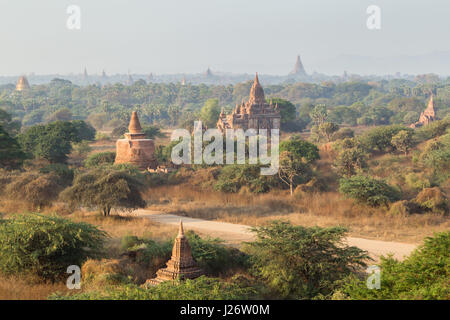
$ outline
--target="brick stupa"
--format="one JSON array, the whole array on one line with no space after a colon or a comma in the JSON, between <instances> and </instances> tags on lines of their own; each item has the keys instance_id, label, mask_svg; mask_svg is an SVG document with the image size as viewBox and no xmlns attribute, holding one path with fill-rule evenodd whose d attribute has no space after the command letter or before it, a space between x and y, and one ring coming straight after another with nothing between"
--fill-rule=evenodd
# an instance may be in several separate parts
<instances>
[{"instance_id":1,"label":"brick stupa","mask_svg":"<svg viewBox=\"0 0 450 320\"><path fill-rule=\"evenodd\" d=\"M155 148L153 140L146 137L145 133L143 133L136 111L133 111L128 128L129 132L125 134L125 138L117 140L116 145L116 153L115 164L128 163L135 165L142 170L146 170L150 167L153 167L155 163L154 152Z\"/></svg>"},{"instance_id":2,"label":"brick stupa","mask_svg":"<svg viewBox=\"0 0 450 320\"><path fill-rule=\"evenodd\" d=\"M179 231L173 246L171 259L167 263L165 268L159 269L156 273L156 278L147 280L144 286L157 285L165 281L173 281L178 279L183 280L196 278L202 275L203 271L197 265L191 254L191 249L187 239L185 236L182 223L180 220Z\"/></svg>"}]
</instances>

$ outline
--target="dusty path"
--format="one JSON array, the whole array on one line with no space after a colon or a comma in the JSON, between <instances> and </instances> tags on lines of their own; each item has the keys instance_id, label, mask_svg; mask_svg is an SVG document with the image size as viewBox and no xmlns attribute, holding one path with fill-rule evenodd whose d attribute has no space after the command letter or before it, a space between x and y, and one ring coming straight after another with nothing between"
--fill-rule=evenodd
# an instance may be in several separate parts
<instances>
[{"instance_id":1,"label":"dusty path","mask_svg":"<svg viewBox=\"0 0 450 320\"><path fill-rule=\"evenodd\" d=\"M205 220L162 213L156 211L146 210L135 210L132 215L150 219L155 222L173 225L178 225L179 221L182 220L186 230L192 229L207 235L220 238L231 244L235 244L246 241L252 240L254 236L249 226L222 222ZM372 257L377 261L381 254L385 256L391 252L395 258L400 259L408 255L415 249L416 245L403 243L382 241L348 237L347 241L349 245L356 246L369 252Z\"/></svg>"}]
</instances>

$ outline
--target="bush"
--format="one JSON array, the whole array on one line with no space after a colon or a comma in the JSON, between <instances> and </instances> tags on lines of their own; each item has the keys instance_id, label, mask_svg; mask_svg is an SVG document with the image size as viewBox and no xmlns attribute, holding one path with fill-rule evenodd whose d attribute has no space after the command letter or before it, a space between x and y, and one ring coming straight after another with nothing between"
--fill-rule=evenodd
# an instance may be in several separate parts
<instances>
[{"instance_id":1,"label":"bush","mask_svg":"<svg viewBox=\"0 0 450 320\"><path fill-rule=\"evenodd\" d=\"M401 131L403 130L408 132L413 130L412 129L397 125L392 125L390 126L385 126L377 127L363 134L360 139L365 148L373 152L377 151L384 152L395 149L395 146L392 145L392 138Z\"/></svg>"},{"instance_id":2,"label":"bush","mask_svg":"<svg viewBox=\"0 0 450 320\"><path fill-rule=\"evenodd\" d=\"M52 201L56 200L60 192L65 187L60 184L59 178L55 173L41 174L34 172L25 172L14 177L11 181L5 188L5 196L11 199L25 201L29 202L34 209L39 209L44 206L50 205Z\"/></svg>"},{"instance_id":3,"label":"bush","mask_svg":"<svg viewBox=\"0 0 450 320\"><path fill-rule=\"evenodd\" d=\"M105 165L109 165L114 164L116 153L114 152L99 152L101 153L96 153L89 156L85 161L85 165L87 168L91 168L100 166Z\"/></svg>"},{"instance_id":4,"label":"bush","mask_svg":"<svg viewBox=\"0 0 450 320\"><path fill-rule=\"evenodd\" d=\"M447 198L443 192L437 187L431 188L424 188L417 196L414 200L420 207L427 211L431 211L444 213L448 213L448 202Z\"/></svg>"},{"instance_id":5,"label":"bush","mask_svg":"<svg viewBox=\"0 0 450 320\"><path fill-rule=\"evenodd\" d=\"M392 203L389 209L389 215L394 216L406 216L411 213L411 207L408 201L406 200L401 200L403 201L399 201Z\"/></svg>"},{"instance_id":6,"label":"bush","mask_svg":"<svg viewBox=\"0 0 450 320\"><path fill-rule=\"evenodd\" d=\"M105 289L101 291L68 295L54 294L49 297L50 300L241 300L255 298L257 295L257 290L250 286L246 286L237 281L233 281L227 282L219 279L202 276L196 279L183 281L173 281L164 282L156 286L151 286L147 288L142 288L135 285L131 285Z\"/></svg>"},{"instance_id":7,"label":"bush","mask_svg":"<svg viewBox=\"0 0 450 320\"><path fill-rule=\"evenodd\" d=\"M257 236L257 240L248 244L247 250L251 257L252 270L257 277L261 278L272 291L277 298L300 299L311 299L331 295L338 280L342 279L359 268L365 266L365 260L369 258L365 252L356 247L350 247L343 243L347 230L341 227L325 228L316 227L310 228L299 226L294 226L286 222L276 221L265 227L253 228Z\"/></svg>"},{"instance_id":8,"label":"bush","mask_svg":"<svg viewBox=\"0 0 450 320\"><path fill-rule=\"evenodd\" d=\"M71 265L81 265L87 258L98 256L101 252L106 237L106 233L87 223L76 223L69 220L57 217L50 217L37 214L27 214L5 220L0 225L0 270L6 274L32 274L44 279L57 280L65 277L67 267Z\"/></svg>"},{"instance_id":9,"label":"bush","mask_svg":"<svg viewBox=\"0 0 450 320\"><path fill-rule=\"evenodd\" d=\"M203 239L192 231L188 231L186 234L191 248L192 255L202 269L209 275L217 276L221 274L229 274L238 269L245 269L248 257L247 255L237 249L224 246L219 238L211 238Z\"/></svg>"},{"instance_id":10,"label":"bush","mask_svg":"<svg viewBox=\"0 0 450 320\"><path fill-rule=\"evenodd\" d=\"M342 178L340 181L339 191L344 194L360 202L373 206L388 205L389 202L395 201L400 199L400 195L398 190L381 180L373 179L365 176L358 175L348 178Z\"/></svg>"},{"instance_id":11,"label":"bush","mask_svg":"<svg viewBox=\"0 0 450 320\"><path fill-rule=\"evenodd\" d=\"M401 262L396 260L391 257L381 257L381 286L379 290L371 290L367 288L365 280L361 280L353 277L343 283L343 287L340 291L346 295L349 299L364 300L381 300L392 299L396 300L405 299L422 299L426 300L430 299L435 300L439 299L448 300L450 297L450 286L448 285L450 260L450 232L437 233L432 237L427 237L422 245L415 250L408 258Z\"/></svg>"},{"instance_id":12,"label":"bush","mask_svg":"<svg viewBox=\"0 0 450 320\"><path fill-rule=\"evenodd\" d=\"M260 165L229 165L223 167L219 174L215 189L220 191L232 193L237 193L244 186L248 187L251 192L256 193L262 193L267 192L275 185L277 185L277 179L272 176L262 176L260 173Z\"/></svg>"},{"instance_id":13,"label":"bush","mask_svg":"<svg viewBox=\"0 0 450 320\"><path fill-rule=\"evenodd\" d=\"M43 167L38 170L42 173L47 174L54 174L57 178L58 176L58 185L65 187L71 185L74 177L74 171L64 164L50 164Z\"/></svg>"}]
</instances>

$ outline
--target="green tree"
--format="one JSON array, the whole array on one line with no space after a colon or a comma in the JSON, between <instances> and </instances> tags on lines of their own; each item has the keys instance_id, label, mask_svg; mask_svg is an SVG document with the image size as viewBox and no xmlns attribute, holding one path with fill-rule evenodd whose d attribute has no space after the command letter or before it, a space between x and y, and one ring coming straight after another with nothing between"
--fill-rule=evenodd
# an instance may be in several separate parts
<instances>
[{"instance_id":1,"label":"green tree","mask_svg":"<svg viewBox=\"0 0 450 320\"><path fill-rule=\"evenodd\" d=\"M106 233L89 224L81 222L76 222L58 217L44 216L32 213L17 216L4 220L0 224L0 271L5 274L33 274L45 279L56 280L64 279L67 275L66 270L69 265L80 265L89 257L94 258L100 256L106 237Z\"/></svg>"},{"instance_id":2,"label":"green tree","mask_svg":"<svg viewBox=\"0 0 450 320\"><path fill-rule=\"evenodd\" d=\"M125 171L112 169L94 169L86 173L76 176L72 186L63 191L61 197L65 200L72 206L84 206L90 208L94 208L102 212L104 216L109 216L112 209L127 211L131 211L135 209L145 207L145 202L142 198L141 191L143 184L135 177Z\"/></svg>"},{"instance_id":3,"label":"green tree","mask_svg":"<svg viewBox=\"0 0 450 320\"><path fill-rule=\"evenodd\" d=\"M339 191L344 194L361 202L373 206L379 206L383 205L387 206L389 202L392 202L400 199L400 195L398 190L383 181L360 175L356 175L349 178L342 178L340 181Z\"/></svg>"},{"instance_id":4,"label":"green tree","mask_svg":"<svg viewBox=\"0 0 450 320\"><path fill-rule=\"evenodd\" d=\"M339 130L339 126L336 124L332 122L324 122L318 126L318 129L321 136L325 137L328 142L331 141L331 136L336 132Z\"/></svg>"},{"instance_id":5,"label":"green tree","mask_svg":"<svg viewBox=\"0 0 450 320\"><path fill-rule=\"evenodd\" d=\"M450 262L450 232L448 232L437 233L432 237L425 238L424 243L414 250L412 254L402 261L398 261L391 256L385 257L381 257L380 270L381 281L379 290L372 290L367 288L366 279L362 280L354 276L343 282L343 287L339 290L351 299L365 300L448 300L450 293L450 288L448 284L448 280L450 276L449 266Z\"/></svg>"},{"instance_id":6,"label":"green tree","mask_svg":"<svg viewBox=\"0 0 450 320\"><path fill-rule=\"evenodd\" d=\"M165 136L163 132L161 132L161 128L157 126L149 125L151 126L144 126L142 130L144 134L145 133L148 139L156 139L154 138L159 137L160 138Z\"/></svg>"},{"instance_id":7,"label":"green tree","mask_svg":"<svg viewBox=\"0 0 450 320\"><path fill-rule=\"evenodd\" d=\"M279 177L281 181L289 186L290 194L292 197L295 186L300 183L305 183L311 178L312 174L311 170L307 162L302 158L297 157L292 153L288 151L283 151L280 156L279 163Z\"/></svg>"},{"instance_id":8,"label":"green tree","mask_svg":"<svg viewBox=\"0 0 450 320\"><path fill-rule=\"evenodd\" d=\"M271 101L274 106L277 105L280 112L281 119L281 123L284 124L291 122L296 120L296 109L294 104L287 100L279 98L272 98L267 102Z\"/></svg>"},{"instance_id":9,"label":"green tree","mask_svg":"<svg viewBox=\"0 0 450 320\"><path fill-rule=\"evenodd\" d=\"M324 123L327 118L328 115L327 108L325 105L321 104L317 105L316 105L312 111L311 110L310 116L314 123L318 126L319 126L323 123Z\"/></svg>"},{"instance_id":10,"label":"green tree","mask_svg":"<svg viewBox=\"0 0 450 320\"><path fill-rule=\"evenodd\" d=\"M5 111L1 109L0 110L0 125L9 135L14 136L18 134L20 130L21 125L19 121L13 120L12 119L11 115Z\"/></svg>"},{"instance_id":11,"label":"green tree","mask_svg":"<svg viewBox=\"0 0 450 320\"><path fill-rule=\"evenodd\" d=\"M16 168L20 166L26 157L19 144L16 139L12 138L3 128L4 127L0 126L0 167L11 168Z\"/></svg>"},{"instance_id":12,"label":"green tree","mask_svg":"<svg viewBox=\"0 0 450 320\"><path fill-rule=\"evenodd\" d=\"M317 146L307 141L301 139L301 137L293 135L289 140L283 141L280 144L280 154L284 151L288 151L294 156L301 159L304 158L306 163L312 163L320 158L319 154L319 150Z\"/></svg>"},{"instance_id":13,"label":"green tree","mask_svg":"<svg viewBox=\"0 0 450 320\"><path fill-rule=\"evenodd\" d=\"M220 114L219 102L218 99L210 99L206 101L201 110L200 117L204 124L209 128L215 128L217 122Z\"/></svg>"},{"instance_id":14,"label":"green tree","mask_svg":"<svg viewBox=\"0 0 450 320\"><path fill-rule=\"evenodd\" d=\"M111 165L115 162L116 153L107 151L108 152L105 152L95 153L91 155L85 160L85 164L86 168L92 168L101 166L106 165Z\"/></svg>"},{"instance_id":15,"label":"green tree","mask_svg":"<svg viewBox=\"0 0 450 320\"><path fill-rule=\"evenodd\" d=\"M391 144L398 150L403 152L406 156L409 150L413 145L413 141L412 136L413 136L413 132L408 130L402 130L397 133L397 134L393 136L391 140Z\"/></svg>"},{"instance_id":16,"label":"green tree","mask_svg":"<svg viewBox=\"0 0 450 320\"><path fill-rule=\"evenodd\" d=\"M343 149L338 155L335 160L334 165L338 169L339 174L344 175L348 177L352 176L360 170L367 168L367 155L359 148L355 147L353 148Z\"/></svg>"},{"instance_id":17,"label":"green tree","mask_svg":"<svg viewBox=\"0 0 450 320\"><path fill-rule=\"evenodd\" d=\"M344 278L361 267L365 267L365 261L368 257L366 252L356 247L351 247L345 244L346 229L341 227L326 228L316 227L308 228L301 226L294 226L287 222L276 221L266 226L254 228L257 238L254 242L249 243L246 251L251 255L252 269L255 275L263 280L273 292L277 298L298 299L311 299L322 296L329 296L335 288L338 281Z\"/></svg>"}]
</instances>

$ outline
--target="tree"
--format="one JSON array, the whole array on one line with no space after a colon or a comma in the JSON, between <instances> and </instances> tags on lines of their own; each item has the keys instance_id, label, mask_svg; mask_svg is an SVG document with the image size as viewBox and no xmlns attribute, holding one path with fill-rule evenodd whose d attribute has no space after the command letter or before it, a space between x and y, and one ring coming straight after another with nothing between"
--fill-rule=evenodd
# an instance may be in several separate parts
<instances>
[{"instance_id":1,"label":"tree","mask_svg":"<svg viewBox=\"0 0 450 320\"><path fill-rule=\"evenodd\" d=\"M320 105L316 105L310 114L311 119L313 120L315 124L319 126L320 125L325 122L326 119L328 115L326 106L322 104L318 104Z\"/></svg>"},{"instance_id":2,"label":"tree","mask_svg":"<svg viewBox=\"0 0 450 320\"><path fill-rule=\"evenodd\" d=\"M413 141L412 136L413 136L413 132L409 130L402 130L397 133L397 134L393 136L391 140L391 144L398 150L404 152L405 155L407 155L408 151L413 145Z\"/></svg>"},{"instance_id":3,"label":"tree","mask_svg":"<svg viewBox=\"0 0 450 320\"><path fill-rule=\"evenodd\" d=\"M301 139L301 137L294 135L288 140L280 142L280 153L284 151L288 151L294 156L298 158L304 158L306 163L312 163L320 158L319 154L319 150L317 146L307 141Z\"/></svg>"},{"instance_id":4,"label":"tree","mask_svg":"<svg viewBox=\"0 0 450 320\"><path fill-rule=\"evenodd\" d=\"M149 125L151 126L144 126L142 130L144 134L145 133L148 139L153 139L157 137L159 137L160 138L165 136L164 133L161 132L161 128L157 126Z\"/></svg>"},{"instance_id":5,"label":"tree","mask_svg":"<svg viewBox=\"0 0 450 320\"><path fill-rule=\"evenodd\" d=\"M91 155L85 160L85 164L86 168L90 168L97 167L104 165L111 165L115 162L116 153L107 151L108 152L105 152L95 153Z\"/></svg>"},{"instance_id":6,"label":"tree","mask_svg":"<svg viewBox=\"0 0 450 320\"><path fill-rule=\"evenodd\" d=\"M320 124L318 128L320 135L326 137L326 138L328 142L331 141L331 137L333 134L334 133L339 130L339 126L336 124L332 122L325 122L321 124Z\"/></svg>"},{"instance_id":7,"label":"tree","mask_svg":"<svg viewBox=\"0 0 450 320\"><path fill-rule=\"evenodd\" d=\"M210 99L206 101L201 110L200 117L204 124L209 128L215 128L217 122L221 111L220 111L218 99Z\"/></svg>"},{"instance_id":8,"label":"tree","mask_svg":"<svg viewBox=\"0 0 450 320\"><path fill-rule=\"evenodd\" d=\"M72 120L72 112L66 107L65 107L56 111L47 118L47 121L68 121Z\"/></svg>"},{"instance_id":9,"label":"tree","mask_svg":"<svg viewBox=\"0 0 450 320\"><path fill-rule=\"evenodd\" d=\"M13 217L0 222L0 270L6 274L32 274L48 280L61 280L67 277L67 267L71 265L81 265L86 259L99 257L107 235L92 225L81 222L76 222L58 217L43 216L31 213Z\"/></svg>"},{"instance_id":10,"label":"tree","mask_svg":"<svg viewBox=\"0 0 450 320\"><path fill-rule=\"evenodd\" d=\"M360 279L352 277L343 283L343 287L339 290L351 299L360 300L413 300L417 299L430 300L448 300L450 293L448 284L448 280L450 276L448 267L450 258L450 232L445 232L437 233L432 237L425 238L424 243L414 250L412 254L401 262L391 257L381 257L381 263L379 264L381 281L379 290L372 290L367 287L366 279Z\"/></svg>"},{"instance_id":11,"label":"tree","mask_svg":"<svg viewBox=\"0 0 450 320\"><path fill-rule=\"evenodd\" d=\"M15 136L20 130L21 125L19 121L14 121L9 113L1 109L0 110L0 126L4 128L2 129L12 136Z\"/></svg>"},{"instance_id":12,"label":"tree","mask_svg":"<svg viewBox=\"0 0 450 320\"><path fill-rule=\"evenodd\" d=\"M279 163L279 177L283 182L289 186L291 195L292 197L295 186L300 183L305 183L311 176L311 170L309 166L305 161L304 158L297 157L292 153L288 151L281 152Z\"/></svg>"},{"instance_id":13,"label":"tree","mask_svg":"<svg viewBox=\"0 0 450 320\"><path fill-rule=\"evenodd\" d=\"M280 112L281 119L281 123L284 124L295 121L296 119L296 109L294 104L287 100L279 98L272 98L267 102L271 101L274 106L277 105Z\"/></svg>"},{"instance_id":14,"label":"tree","mask_svg":"<svg viewBox=\"0 0 450 320\"><path fill-rule=\"evenodd\" d=\"M124 171L120 171L112 169L94 169L86 173L76 176L72 186L63 191L61 197L66 200L72 206L84 206L90 208L94 208L101 211L104 216L109 216L112 209L127 211L131 211L135 209L145 207L145 202L142 198L141 191L143 184L136 178Z\"/></svg>"},{"instance_id":15,"label":"tree","mask_svg":"<svg viewBox=\"0 0 450 320\"><path fill-rule=\"evenodd\" d=\"M334 164L340 174L345 175L348 177L355 174L359 170L363 170L361 169L367 168L366 155L361 149L357 147L352 147L354 148L343 149L338 155L335 160Z\"/></svg>"},{"instance_id":16,"label":"tree","mask_svg":"<svg viewBox=\"0 0 450 320\"><path fill-rule=\"evenodd\" d=\"M16 168L20 166L26 157L19 144L16 139L12 138L3 128L4 127L0 126L0 167L12 168Z\"/></svg>"},{"instance_id":17,"label":"tree","mask_svg":"<svg viewBox=\"0 0 450 320\"><path fill-rule=\"evenodd\" d=\"M383 181L360 175L356 175L349 178L342 178L340 181L339 191L348 196L355 199L359 202L365 203L371 206L387 206L389 203L400 199L400 194L398 190Z\"/></svg>"},{"instance_id":18,"label":"tree","mask_svg":"<svg viewBox=\"0 0 450 320\"><path fill-rule=\"evenodd\" d=\"M246 248L251 257L252 269L255 275L263 280L271 290L275 293L277 298L294 299L311 299L331 295L338 282L359 268L365 266L365 261L368 257L366 252L356 247L349 247L345 242L346 229L341 227L324 228L318 227L307 228L302 226L294 226L287 222L275 221L269 225L252 229L256 234L257 238L254 242L250 242Z\"/></svg>"}]
</instances>

